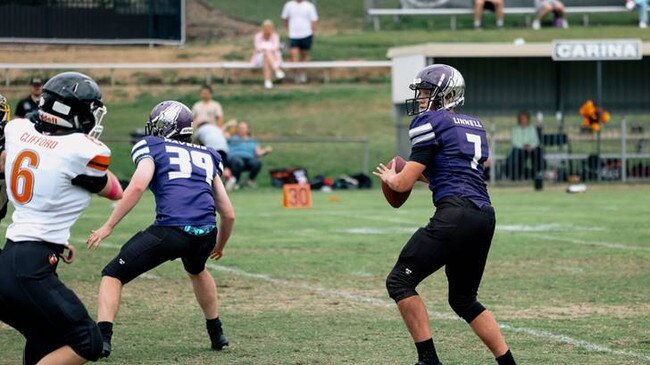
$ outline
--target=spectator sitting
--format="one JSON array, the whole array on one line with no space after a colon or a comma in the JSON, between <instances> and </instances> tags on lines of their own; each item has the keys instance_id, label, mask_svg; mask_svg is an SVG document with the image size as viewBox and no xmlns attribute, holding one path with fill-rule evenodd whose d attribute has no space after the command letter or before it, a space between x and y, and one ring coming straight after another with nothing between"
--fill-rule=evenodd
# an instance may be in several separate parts
<instances>
[{"instance_id":1,"label":"spectator sitting","mask_svg":"<svg viewBox=\"0 0 650 365\"><path fill-rule=\"evenodd\" d=\"M534 126L530 125L530 114L526 111L522 111L518 114L517 121L518 125L513 128L511 134L512 150L507 160L506 170L511 179L516 180L524 178L533 178L541 170L542 164L542 156L538 131ZM532 170L528 166L528 160L532 166Z\"/></svg>"},{"instance_id":2,"label":"spectator sitting","mask_svg":"<svg viewBox=\"0 0 650 365\"><path fill-rule=\"evenodd\" d=\"M31 78L31 90L30 95L19 101L15 110L15 118L23 118L30 113L38 110L38 105L40 101L42 92L42 86L43 84L41 78Z\"/></svg>"},{"instance_id":3,"label":"spectator sitting","mask_svg":"<svg viewBox=\"0 0 650 365\"><path fill-rule=\"evenodd\" d=\"M648 9L650 0L626 0L626 6L629 10L633 10L636 6L638 9L638 22L639 28L643 29L647 28L648 24Z\"/></svg>"},{"instance_id":4,"label":"spectator sitting","mask_svg":"<svg viewBox=\"0 0 650 365\"><path fill-rule=\"evenodd\" d=\"M256 186L255 180L261 169L262 164L260 158L272 152L272 148L270 146L263 148L259 146L256 140L251 137L248 123L244 122L239 122L237 134L233 135L228 142L229 146L229 155L228 160L230 168L232 172L232 178L226 182L226 186L229 190L240 187L238 184L241 180L241 174L245 171L249 171L247 186L253 188Z\"/></svg>"},{"instance_id":5,"label":"spectator sitting","mask_svg":"<svg viewBox=\"0 0 650 365\"><path fill-rule=\"evenodd\" d=\"M255 34L254 39L254 44L255 50L253 54L251 62L257 67L263 67L264 86L267 90L273 88L272 71L277 79L283 79L285 75L281 67L282 58L280 48L280 39L272 21L267 19L263 22L261 31Z\"/></svg>"},{"instance_id":6,"label":"spectator sitting","mask_svg":"<svg viewBox=\"0 0 650 365\"><path fill-rule=\"evenodd\" d=\"M564 16L564 4L559 0L536 0L537 15L535 19L532 24L532 28L535 30L539 30L541 27L541 21L546 15L552 11L556 17L554 22L555 26L563 28L568 28L568 23Z\"/></svg>"},{"instance_id":7,"label":"spectator sitting","mask_svg":"<svg viewBox=\"0 0 650 365\"><path fill-rule=\"evenodd\" d=\"M212 90L209 85L204 85L201 89L200 94L201 100L195 103L192 108L193 118L194 137L195 141L205 146L211 147L221 154L224 161L228 152L228 145L221 127L223 124L223 110L220 104L212 99Z\"/></svg>"},{"instance_id":8,"label":"spectator sitting","mask_svg":"<svg viewBox=\"0 0 650 365\"><path fill-rule=\"evenodd\" d=\"M481 28L482 19L483 11L488 10L495 12L497 20L496 21L496 25L498 28L502 28L504 24L504 7L503 0L475 0L474 7L474 28L477 29Z\"/></svg>"}]
</instances>

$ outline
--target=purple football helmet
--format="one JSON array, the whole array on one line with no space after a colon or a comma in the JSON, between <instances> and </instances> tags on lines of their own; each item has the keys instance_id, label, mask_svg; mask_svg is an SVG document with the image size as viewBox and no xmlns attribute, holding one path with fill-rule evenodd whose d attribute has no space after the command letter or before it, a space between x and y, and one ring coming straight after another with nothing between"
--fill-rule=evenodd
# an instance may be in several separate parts
<instances>
[{"instance_id":1,"label":"purple football helmet","mask_svg":"<svg viewBox=\"0 0 650 365\"><path fill-rule=\"evenodd\" d=\"M461 73L453 67L443 64L433 64L422 69L417 75L414 81L408 87L415 92L414 98L406 100L407 115L418 115L432 108L436 109L451 109L463 105L464 101L465 82ZM420 105L421 100L428 100L427 107L423 109ZM422 96L422 90L430 91L430 95Z\"/></svg>"},{"instance_id":2,"label":"purple football helmet","mask_svg":"<svg viewBox=\"0 0 650 365\"><path fill-rule=\"evenodd\" d=\"M180 140L187 140L193 133L193 129L192 125L193 117L191 110L183 104L177 101L168 100L157 104L153 109L145 126L145 134L166 138Z\"/></svg>"}]
</instances>

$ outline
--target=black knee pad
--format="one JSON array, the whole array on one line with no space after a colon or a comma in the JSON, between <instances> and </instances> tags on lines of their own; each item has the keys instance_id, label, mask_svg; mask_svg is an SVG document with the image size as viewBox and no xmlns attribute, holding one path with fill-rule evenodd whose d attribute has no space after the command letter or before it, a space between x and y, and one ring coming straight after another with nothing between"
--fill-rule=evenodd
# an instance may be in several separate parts
<instances>
[{"instance_id":1,"label":"black knee pad","mask_svg":"<svg viewBox=\"0 0 650 365\"><path fill-rule=\"evenodd\" d=\"M80 356L89 361L97 361L100 357L102 351L103 343L101 332L95 322L90 319L88 319L81 324L71 333L67 337L68 345Z\"/></svg>"},{"instance_id":2,"label":"black knee pad","mask_svg":"<svg viewBox=\"0 0 650 365\"><path fill-rule=\"evenodd\" d=\"M127 275L126 270L123 270L118 263L116 258L108 263L103 269L101 273L102 277L106 276L114 278L120 281L124 286L129 282L134 279L131 275Z\"/></svg>"},{"instance_id":3,"label":"black knee pad","mask_svg":"<svg viewBox=\"0 0 650 365\"><path fill-rule=\"evenodd\" d=\"M147 270L142 267L142 260L143 255L156 246L160 244L161 239L147 231L141 231L132 237L121 249L118 255L113 258L102 270L102 276L108 276L119 280L124 286ZM134 264L135 260L139 262Z\"/></svg>"},{"instance_id":4,"label":"black knee pad","mask_svg":"<svg viewBox=\"0 0 650 365\"><path fill-rule=\"evenodd\" d=\"M421 281L411 275L411 270L410 270L402 265L396 265L386 278L386 287L389 295L396 303L406 298L417 295L419 295L415 289L420 282Z\"/></svg>"},{"instance_id":5,"label":"black knee pad","mask_svg":"<svg viewBox=\"0 0 650 365\"><path fill-rule=\"evenodd\" d=\"M476 300L476 296L449 295L449 304L454 312L468 323L472 322L473 320L485 310L484 306Z\"/></svg>"}]
</instances>

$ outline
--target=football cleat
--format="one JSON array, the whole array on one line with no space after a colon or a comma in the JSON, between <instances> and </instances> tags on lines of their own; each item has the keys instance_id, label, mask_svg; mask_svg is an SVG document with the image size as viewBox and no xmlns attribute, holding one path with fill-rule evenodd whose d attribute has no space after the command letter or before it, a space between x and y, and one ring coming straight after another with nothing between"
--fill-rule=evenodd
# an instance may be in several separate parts
<instances>
[{"instance_id":1,"label":"football cleat","mask_svg":"<svg viewBox=\"0 0 650 365\"><path fill-rule=\"evenodd\" d=\"M421 361L419 361L414 365L444 365L440 362L436 363L437 364L432 364Z\"/></svg>"},{"instance_id":2,"label":"football cleat","mask_svg":"<svg viewBox=\"0 0 650 365\"><path fill-rule=\"evenodd\" d=\"M220 351L229 346L229 343L223 332L219 332L219 334L215 335L210 334L211 344L211 348L216 351Z\"/></svg>"},{"instance_id":3,"label":"football cleat","mask_svg":"<svg viewBox=\"0 0 650 365\"><path fill-rule=\"evenodd\" d=\"M110 356L112 347L110 342L106 340L103 340L102 350L100 356L100 358L106 358Z\"/></svg>"}]
</instances>

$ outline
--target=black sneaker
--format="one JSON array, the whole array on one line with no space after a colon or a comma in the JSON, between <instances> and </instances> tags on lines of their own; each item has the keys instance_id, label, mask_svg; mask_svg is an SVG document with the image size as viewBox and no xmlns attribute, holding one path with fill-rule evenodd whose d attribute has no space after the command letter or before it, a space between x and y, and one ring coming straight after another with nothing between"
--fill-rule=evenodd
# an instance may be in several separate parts
<instances>
[{"instance_id":1,"label":"black sneaker","mask_svg":"<svg viewBox=\"0 0 650 365\"><path fill-rule=\"evenodd\" d=\"M211 343L211 347L213 350L220 351L224 349L226 347L228 347L229 343L227 339L221 331L218 335L214 335L210 334Z\"/></svg>"},{"instance_id":2,"label":"black sneaker","mask_svg":"<svg viewBox=\"0 0 650 365\"><path fill-rule=\"evenodd\" d=\"M106 358L110 356L112 347L110 342L106 340L103 340L102 350L99 358Z\"/></svg>"},{"instance_id":3,"label":"black sneaker","mask_svg":"<svg viewBox=\"0 0 650 365\"><path fill-rule=\"evenodd\" d=\"M435 364L430 364L422 361L418 361L415 365L444 365L440 362L439 362Z\"/></svg>"}]
</instances>

